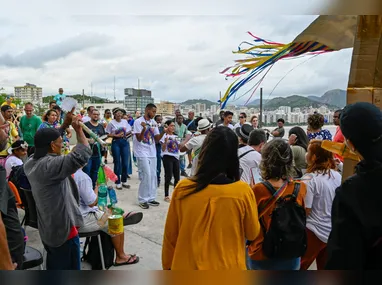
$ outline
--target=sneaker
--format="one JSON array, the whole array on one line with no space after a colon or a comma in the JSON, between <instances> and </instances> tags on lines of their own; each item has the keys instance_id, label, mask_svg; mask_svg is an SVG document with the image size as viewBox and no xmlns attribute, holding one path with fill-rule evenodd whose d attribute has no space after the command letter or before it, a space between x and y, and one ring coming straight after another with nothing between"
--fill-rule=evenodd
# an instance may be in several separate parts
<instances>
[{"instance_id":1,"label":"sneaker","mask_svg":"<svg viewBox=\"0 0 382 285\"><path fill-rule=\"evenodd\" d=\"M130 179L131 178L128 174L127 177L127 179Z\"/></svg>"},{"instance_id":2,"label":"sneaker","mask_svg":"<svg viewBox=\"0 0 382 285\"><path fill-rule=\"evenodd\" d=\"M161 204L159 202L155 201L150 201L147 203L151 206L158 206Z\"/></svg>"},{"instance_id":3,"label":"sneaker","mask_svg":"<svg viewBox=\"0 0 382 285\"><path fill-rule=\"evenodd\" d=\"M139 206L143 209L149 209L149 204L147 203L139 203Z\"/></svg>"},{"instance_id":4,"label":"sneaker","mask_svg":"<svg viewBox=\"0 0 382 285\"><path fill-rule=\"evenodd\" d=\"M120 184L116 184L116 189L121 190L122 189L122 185Z\"/></svg>"},{"instance_id":5,"label":"sneaker","mask_svg":"<svg viewBox=\"0 0 382 285\"><path fill-rule=\"evenodd\" d=\"M125 182L126 183L122 183L122 187L129 189L130 189L130 185Z\"/></svg>"},{"instance_id":6,"label":"sneaker","mask_svg":"<svg viewBox=\"0 0 382 285\"><path fill-rule=\"evenodd\" d=\"M188 174L184 171L182 171L181 174L181 176L188 177Z\"/></svg>"},{"instance_id":7,"label":"sneaker","mask_svg":"<svg viewBox=\"0 0 382 285\"><path fill-rule=\"evenodd\" d=\"M192 168L192 164L191 163L186 167L189 169L191 169Z\"/></svg>"}]
</instances>

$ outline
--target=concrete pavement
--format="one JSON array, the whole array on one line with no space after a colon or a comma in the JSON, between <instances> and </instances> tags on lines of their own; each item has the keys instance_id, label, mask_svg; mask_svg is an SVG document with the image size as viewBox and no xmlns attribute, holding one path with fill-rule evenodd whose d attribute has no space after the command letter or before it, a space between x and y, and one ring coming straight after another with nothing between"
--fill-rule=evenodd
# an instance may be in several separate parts
<instances>
[{"instance_id":1,"label":"concrete pavement","mask_svg":"<svg viewBox=\"0 0 382 285\"><path fill-rule=\"evenodd\" d=\"M138 206L137 199L139 183L137 169L133 164L133 174L128 182L131 185L131 189L116 190L118 199L118 206L127 211L143 212L143 219L139 224L125 227L125 252L136 254L140 257L140 262L136 264L116 267L112 266L109 270L161 270L161 252L164 226L168 209L169 203L164 202L164 188L162 182L158 190L158 197L157 201L161 203L158 207L151 207L147 210L143 210ZM43 247L37 230L27 226L26 232L29 238L27 245L35 248L43 252ZM83 261L82 266L82 270L91 270L91 266L87 263ZM113 167L111 155L108 158L108 167ZM21 209L19 212L20 218L20 222L24 214ZM310 269L315 270L316 267L314 263ZM86 239L81 239L82 247ZM170 186L170 195L174 187ZM162 177L163 175L163 167L162 169Z\"/></svg>"}]
</instances>

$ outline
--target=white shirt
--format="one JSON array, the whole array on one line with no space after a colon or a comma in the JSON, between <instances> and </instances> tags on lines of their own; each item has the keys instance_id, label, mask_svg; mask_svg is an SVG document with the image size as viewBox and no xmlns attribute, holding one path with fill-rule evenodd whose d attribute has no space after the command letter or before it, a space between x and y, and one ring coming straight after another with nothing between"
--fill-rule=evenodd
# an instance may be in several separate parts
<instances>
[{"instance_id":1,"label":"white shirt","mask_svg":"<svg viewBox=\"0 0 382 285\"><path fill-rule=\"evenodd\" d=\"M85 123L91 120L91 118L87 115L86 115L81 119L83 123Z\"/></svg>"},{"instance_id":2,"label":"white shirt","mask_svg":"<svg viewBox=\"0 0 382 285\"><path fill-rule=\"evenodd\" d=\"M335 191L341 184L341 176L336 170L330 170L330 178L328 174L324 175L315 173L306 174L303 179L307 186L307 193L305 199L305 207L311 209L311 213L307 218L306 227L314 233L322 242L327 243L328 238L331 231L331 217L332 203L335 196Z\"/></svg>"},{"instance_id":3,"label":"white shirt","mask_svg":"<svg viewBox=\"0 0 382 285\"><path fill-rule=\"evenodd\" d=\"M132 131L132 129L130 125L127 120L123 119L119 122L113 119L106 127L105 131L110 134L118 134L122 132L123 132L126 134Z\"/></svg>"},{"instance_id":4,"label":"white shirt","mask_svg":"<svg viewBox=\"0 0 382 285\"><path fill-rule=\"evenodd\" d=\"M156 151L155 140L154 136L160 134L158 129L157 124L153 119L147 120L143 116L135 120L133 130L134 134L140 134L143 128L141 125L142 121L146 123L146 130L143 138L141 142L137 141L136 135L134 135L133 140L133 148L135 157L139 157L156 158Z\"/></svg>"},{"instance_id":5,"label":"white shirt","mask_svg":"<svg viewBox=\"0 0 382 285\"><path fill-rule=\"evenodd\" d=\"M231 124L230 124L226 127L228 127L232 130L234 130L234 126ZM220 124L219 126L226 126L224 124Z\"/></svg>"},{"instance_id":6,"label":"white shirt","mask_svg":"<svg viewBox=\"0 0 382 285\"><path fill-rule=\"evenodd\" d=\"M178 159L179 159L179 143L180 139L175 135L171 135L165 134L160 141L160 142L162 145L166 142L165 141L167 137L168 139L167 145L164 151L161 147L161 155L162 157L166 155L168 156L172 156Z\"/></svg>"},{"instance_id":7,"label":"white shirt","mask_svg":"<svg viewBox=\"0 0 382 285\"><path fill-rule=\"evenodd\" d=\"M92 204L96 201L97 197L93 189L92 182L91 178L85 173L84 173L82 169L80 169L75 172L74 176L74 180L77 185L80 197L80 211L83 216L85 216L89 213L98 211L98 206L88 207L90 206L87 206Z\"/></svg>"},{"instance_id":8,"label":"white shirt","mask_svg":"<svg viewBox=\"0 0 382 285\"><path fill-rule=\"evenodd\" d=\"M243 171L241 176L241 180L249 184L251 183L252 179L252 177L255 181L255 183L261 182L255 180L259 180L252 176L254 175L251 173L258 173L259 171L259 167L261 160L261 154L249 146L244 146L238 149L238 156L239 156L247 152L249 152L239 159L240 165L240 167ZM256 177L258 177L257 174Z\"/></svg>"},{"instance_id":9,"label":"white shirt","mask_svg":"<svg viewBox=\"0 0 382 285\"><path fill-rule=\"evenodd\" d=\"M207 135L206 134L203 134L192 137L185 145L185 146L188 150L192 150L193 151L192 154L193 158L191 171L190 174L191 176L194 175L197 167L198 161L198 156L203 143Z\"/></svg>"},{"instance_id":10,"label":"white shirt","mask_svg":"<svg viewBox=\"0 0 382 285\"><path fill-rule=\"evenodd\" d=\"M6 171L6 178L8 179L9 176L11 172L13 167L16 166L23 165L23 161L17 157L13 155L11 155L7 158L6 159L5 167Z\"/></svg>"}]
</instances>

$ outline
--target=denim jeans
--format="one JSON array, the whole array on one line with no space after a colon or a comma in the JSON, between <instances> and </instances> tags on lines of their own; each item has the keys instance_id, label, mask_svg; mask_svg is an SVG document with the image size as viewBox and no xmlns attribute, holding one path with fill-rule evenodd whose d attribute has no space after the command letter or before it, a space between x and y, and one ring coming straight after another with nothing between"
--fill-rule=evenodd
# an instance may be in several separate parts
<instances>
[{"instance_id":1,"label":"denim jeans","mask_svg":"<svg viewBox=\"0 0 382 285\"><path fill-rule=\"evenodd\" d=\"M130 158L130 150L128 141L124 139L114 139L112 142L112 147L111 145L114 164L114 172L117 176L118 178L116 182L116 184L120 184L122 182L123 183L127 181L128 166L128 162Z\"/></svg>"},{"instance_id":2,"label":"denim jeans","mask_svg":"<svg viewBox=\"0 0 382 285\"><path fill-rule=\"evenodd\" d=\"M251 269L254 270L299 270L300 268L300 264L301 258L299 257L300 258L286 259L277 259L257 260L251 260Z\"/></svg>"},{"instance_id":3,"label":"denim jeans","mask_svg":"<svg viewBox=\"0 0 382 285\"><path fill-rule=\"evenodd\" d=\"M139 174L140 183L138 191L138 203L145 203L157 200L156 199L157 191L157 178L156 174L157 164L156 166L157 158L155 157L137 157L138 168Z\"/></svg>"},{"instance_id":4,"label":"denim jeans","mask_svg":"<svg viewBox=\"0 0 382 285\"><path fill-rule=\"evenodd\" d=\"M132 175L132 161L131 156L132 158L131 152L130 143L127 139L128 150L129 156L128 154L127 169L127 173L128 175Z\"/></svg>"},{"instance_id":5,"label":"denim jeans","mask_svg":"<svg viewBox=\"0 0 382 285\"><path fill-rule=\"evenodd\" d=\"M46 265L47 270L81 270L80 244L80 240L78 235L71 239L66 241L64 244L59 247L51 247L44 245L47 252L47 256Z\"/></svg>"},{"instance_id":6,"label":"denim jeans","mask_svg":"<svg viewBox=\"0 0 382 285\"><path fill-rule=\"evenodd\" d=\"M95 189L98 176L98 173L101 162L101 158L98 156L92 156L89 160L87 164L83 169L84 172L90 177L92 181L93 189Z\"/></svg>"},{"instance_id":7,"label":"denim jeans","mask_svg":"<svg viewBox=\"0 0 382 285\"><path fill-rule=\"evenodd\" d=\"M161 178L161 166L162 162L161 151L161 146L160 144L156 144L156 149L157 165L157 180L159 185Z\"/></svg>"},{"instance_id":8,"label":"denim jeans","mask_svg":"<svg viewBox=\"0 0 382 285\"><path fill-rule=\"evenodd\" d=\"M185 159L186 155L186 154L179 157L180 167L180 171L183 172L185 171L186 165L186 161Z\"/></svg>"}]
</instances>

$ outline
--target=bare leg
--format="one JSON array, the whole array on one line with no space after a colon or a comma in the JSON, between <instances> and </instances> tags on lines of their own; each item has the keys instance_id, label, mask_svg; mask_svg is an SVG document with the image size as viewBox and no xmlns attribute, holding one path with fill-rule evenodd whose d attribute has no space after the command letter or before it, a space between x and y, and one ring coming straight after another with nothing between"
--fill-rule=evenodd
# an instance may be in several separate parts
<instances>
[{"instance_id":1,"label":"bare leg","mask_svg":"<svg viewBox=\"0 0 382 285\"><path fill-rule=\"evenodd\" d=\"M124 234L122 234L112 237L112 242L116 252L116 256L115 263L123 263L128 261L130 257L130 255L126 255L124 251ZM133 262L136 258L136 256L129 261Z\"/></svg>"}]
</instances>

